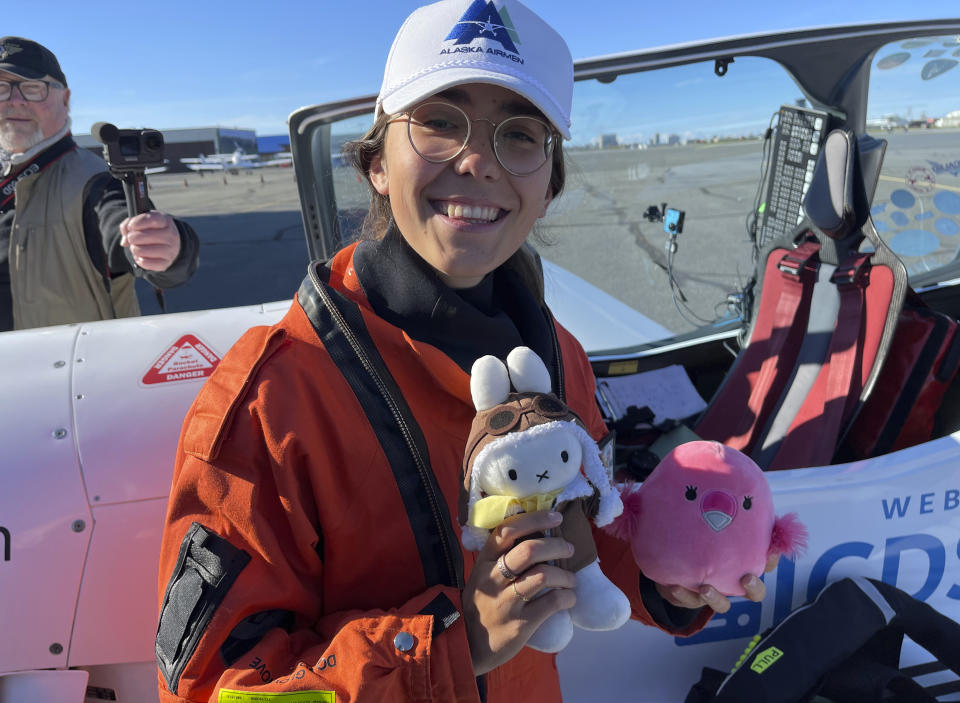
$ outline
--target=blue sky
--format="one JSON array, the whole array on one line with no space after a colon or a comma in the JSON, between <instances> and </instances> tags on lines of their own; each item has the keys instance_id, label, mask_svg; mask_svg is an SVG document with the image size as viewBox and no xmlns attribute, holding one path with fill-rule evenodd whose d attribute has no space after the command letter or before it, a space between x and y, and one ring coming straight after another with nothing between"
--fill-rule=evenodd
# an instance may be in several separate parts
<instances>
[{"instance_id":1,"label":"blue sky","mask_svg":"<svg viewBox=\"0 0 960 703\"><path fill-rule=\"evenodd\" d=\"M410 11L421 3L410 0L336 0L254 2L239 0L233 2L168 0L156 3L107 0L82 7L76 1L4 2L0 34L25 36L41 42L57 54L72 90L73 132L84 134L95 121L110 121L122 127L178 128L214 125L255 129L259 135L286 133L286 116L300 106L377 92L392 36ZM828 24L960 16L958 0L871 1L793 0L778 5L768 0L696 0L680 3L661 0L530 0L526 3L565 36L575 59L744 33L818 26Z\"/></svg>"}]
</instances>

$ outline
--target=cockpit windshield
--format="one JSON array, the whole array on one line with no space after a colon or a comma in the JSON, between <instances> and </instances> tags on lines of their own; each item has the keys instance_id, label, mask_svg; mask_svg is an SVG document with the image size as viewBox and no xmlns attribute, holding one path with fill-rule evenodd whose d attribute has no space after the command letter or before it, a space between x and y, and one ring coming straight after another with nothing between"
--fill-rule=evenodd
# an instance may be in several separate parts
<instances>
[{"instance_id":1,"label":"cockpit windshield","mask_svg":"<svg viewBox=\"0 0 960 703\"><path fill-rule=\"evenodd\" d=\"M871 211L873 222L880 235L903 261L912 279L936 277L937 271L955 261L960 250L960 86L960 38L953 36L914 39L888 44L878 51L873 60L868 101L867 131L887 141L886 154Z\"/></svg>"}]
</instances>

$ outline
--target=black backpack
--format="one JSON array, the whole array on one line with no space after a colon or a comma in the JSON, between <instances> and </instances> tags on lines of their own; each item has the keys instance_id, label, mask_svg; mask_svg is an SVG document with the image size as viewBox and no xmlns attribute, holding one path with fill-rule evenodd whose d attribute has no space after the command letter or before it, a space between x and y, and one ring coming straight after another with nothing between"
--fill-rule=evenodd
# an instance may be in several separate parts
<instances>
[{"instance_id":1,"label":"black backpack","mask_svg":"<svg viewBox=\"0 0 960 703\"><path fill-rule=\"evenodd\" d=\"M866 578L845 578L826 587L814 601L798 608L773 628L754 638L730 674L705 667L700 681L689 691L684 703L805 703L811 701L838 703L936 703L939 696L960 692L960 625L925 603L886 583ZM898 668L904 635L928 651L936 661L902 669ZM913 677L949 670L954 674L949 682L923 687Z\"/></svg>"}]
</instances>

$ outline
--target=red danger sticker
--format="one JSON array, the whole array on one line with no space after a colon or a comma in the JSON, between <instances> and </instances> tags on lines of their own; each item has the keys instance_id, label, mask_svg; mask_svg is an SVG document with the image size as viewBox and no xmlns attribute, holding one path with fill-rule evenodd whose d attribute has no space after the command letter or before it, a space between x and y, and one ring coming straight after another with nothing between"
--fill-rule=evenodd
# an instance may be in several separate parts
<instances>
[{"instance_id":1,"label":"red danger sticker","mask_svg":"<svg viewBox=\"0 0 960 703\"><path fill-rule=\"evenodd\" d=\"M164 351L140 381L143 385L159 384L206 378L212 373L220 361L220 357L194 335L186 334Z\"/></svg>"}]
</instances>

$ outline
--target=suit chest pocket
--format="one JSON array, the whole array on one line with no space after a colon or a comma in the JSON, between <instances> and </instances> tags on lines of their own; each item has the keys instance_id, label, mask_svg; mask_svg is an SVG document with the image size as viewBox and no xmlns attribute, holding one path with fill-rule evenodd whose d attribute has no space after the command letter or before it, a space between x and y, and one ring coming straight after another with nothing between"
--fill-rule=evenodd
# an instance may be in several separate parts
<instances>
[{"instance_id":1,"label":"suit chest pocket","mask_svg":"<svg viewBox=\"0 0 960 703\"><path fill-rule=\"evenodd\" d=\"M43 240L54 233L46 231L41 225L14 225L11 279L16 296L25 304L58 305L69 301L68 282L62 272L64 265L78 265L64 260L69 257L69 247L50 246Z\"/></svg>"},{"instance_id":2,"label":"suit chest pocket","mask_svg":"<svg viewBox=\"0 0 960 703\"><path fill-rule=\"evenodd\" d=\"M24 302L30 303L35 302L35 286L29 285L33 272L26 270L30 266L28 246L31 240L37 238L36 226L25 226L15 223L11 233L12 243L10 255L10 261L11 269L10 273L12 285L16 288L17 293Z\"/></svg>"}]
</instances>

